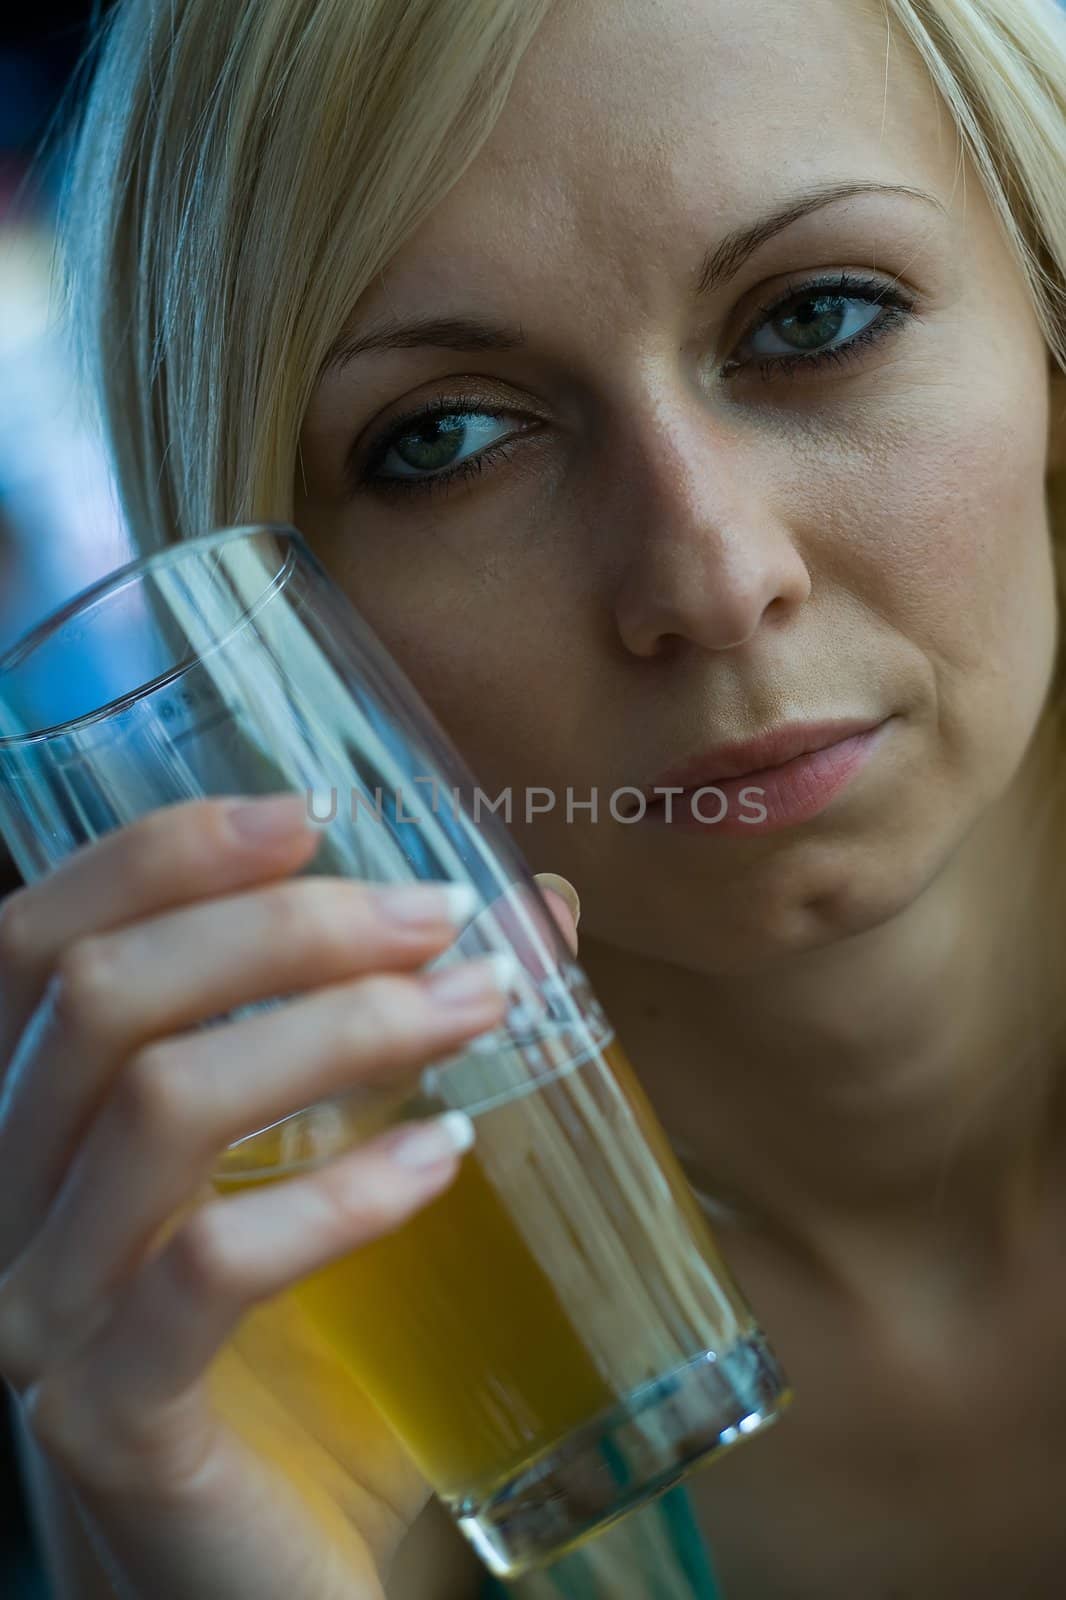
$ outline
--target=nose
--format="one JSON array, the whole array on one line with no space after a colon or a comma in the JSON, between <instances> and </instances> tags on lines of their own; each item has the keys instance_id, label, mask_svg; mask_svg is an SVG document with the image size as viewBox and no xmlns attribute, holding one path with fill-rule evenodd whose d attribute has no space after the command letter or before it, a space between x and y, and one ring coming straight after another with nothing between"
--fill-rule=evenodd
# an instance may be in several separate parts
<instances>
[{"instance_id":1,"label":"nose","mask_svg":"<svg viewBox=\"0 0 1066 1600\"><path fill-rule=\"evenodd\" d=\"M793 536L772 505L773 496L757 464L751 439L710 422L706 412L686 410L686 417L667 425L661 417L644 429L625 476L627 505L623 514L630 534L615 598L616 627L623 644L634 656L651 657L661 653L673 636L716 652L742 646L773 618L782 623L804 603L811 591L811 575Z\"/></svg>"}]
</instances>

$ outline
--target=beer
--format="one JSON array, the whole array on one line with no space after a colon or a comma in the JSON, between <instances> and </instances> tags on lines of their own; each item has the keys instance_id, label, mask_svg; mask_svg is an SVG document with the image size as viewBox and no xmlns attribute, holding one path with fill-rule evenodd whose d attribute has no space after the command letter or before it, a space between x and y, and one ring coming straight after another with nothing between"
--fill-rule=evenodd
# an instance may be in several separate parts
<instances>
[{"instance_id":1,"label":"beer","mask_svg":"<svg viewBox=\"0 0 1066 1600\"><path fill-rule=\"evenodd\" d=\"M572 1465L560 1465L561 1483L590 1469L579 1462L582 1450L603 1470L603 1450L662 1458L663 1484L675 1481L692 1461L727 1442L728 1425L761 1408L766 1377L749 1347L759 1336L638 1082L616 1040L588 1062L477 1115L478 1137L450 1187L394 1231L305 1279L288 1293L286 1316L302 1318L384 1415L436 1492L460 1517L478 1523L495 1499L509 1503L526 1479L551 1499L556 1452L582 1442ZM293 1130L283 1123L228 1151L219 1185L233 1188L283 1177L281 1140ZM737 1401L732 1391L747 1372L753 1381L751 1396ZM722 1359L742 1352L733 1372Z\"/></svg>"}]
</instances>

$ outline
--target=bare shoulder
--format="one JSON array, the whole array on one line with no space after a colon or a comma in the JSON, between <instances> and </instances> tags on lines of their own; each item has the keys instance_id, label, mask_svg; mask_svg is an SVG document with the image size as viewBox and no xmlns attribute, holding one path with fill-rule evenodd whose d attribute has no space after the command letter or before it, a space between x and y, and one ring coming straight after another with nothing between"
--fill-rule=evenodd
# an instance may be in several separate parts
<instances>
[{"instance_id":1,"label":"bare shoulder","mask_svg":"<svg viewBox=\"0 0 1066 1600\"><path fill-rule=\"evenodd\" d=\"M485 1580L485 1569L438 1501L431 1499L400 1545L386 1584L386 1600L477 1600Z\"/></svg>"}]
</instances>

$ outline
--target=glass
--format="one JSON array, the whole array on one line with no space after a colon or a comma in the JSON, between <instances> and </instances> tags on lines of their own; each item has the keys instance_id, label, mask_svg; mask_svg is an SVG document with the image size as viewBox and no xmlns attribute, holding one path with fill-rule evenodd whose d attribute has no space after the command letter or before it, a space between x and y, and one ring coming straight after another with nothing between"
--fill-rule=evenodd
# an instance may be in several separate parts
<instances>
[{"instance_id":1,"label":"glass","mask_svg":"<svg viewBox=\"0 0 1066 1600\"><path fill-rule=\"evenodd\" d=\"M249 1133L220 1155L215 1184L224 1189L277 1181L407 1117L460 1108L476 1119L477 1138L451 1188L396 1231L301 1282L283 1297L274 1327L307 1325L330 1383L341 1370L371 1399L492 1572L509 1578L545 1565L775 1418L791 1395L610 1025L503 822L407 679L294 529L265 525L216 532L132 563L90 588L0 658L0 829L28 881L48 871L78 846L165 804L206 796L301 791L322 835L308 871L382 881L433 879L473 885L480 909L434 965L496 950L515 950L521 961L505 1022L394 1093L357 1091ZM260 1363L280 1375L284 1360Z\"/></svg>"}]
</instances>

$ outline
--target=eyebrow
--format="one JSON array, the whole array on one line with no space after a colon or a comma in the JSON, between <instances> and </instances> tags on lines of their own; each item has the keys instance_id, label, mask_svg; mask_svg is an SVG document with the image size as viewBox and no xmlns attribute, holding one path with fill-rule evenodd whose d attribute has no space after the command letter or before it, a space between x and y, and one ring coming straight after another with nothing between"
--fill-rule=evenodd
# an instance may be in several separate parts
<instances>
[{"instance_id":1,"label":"eyebrow","mask_svg":"<svg viewBox=\"0 0 1066 1600\"><path fill-rule=\"evenodd\" d=\"M378 326L367 331L342 334L330 348L320 370L321 378L338 371L363 354L390 350L435 347L457 352L512 351L523 348L528 343L521 325L497 324L478 317L440 316ZM914 197L947 214L944 204L930 193L905 185L850 181L819 185L803 191L750 225L730 232L703 260L696 279L695 298L703 298L734 277L757 249L800 219L835 202L865 194L896 194Z\"/></svg>"}]
</instances>

